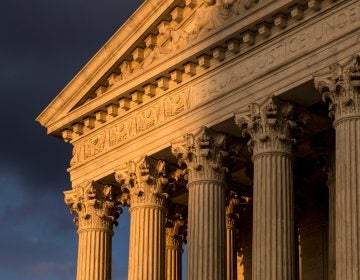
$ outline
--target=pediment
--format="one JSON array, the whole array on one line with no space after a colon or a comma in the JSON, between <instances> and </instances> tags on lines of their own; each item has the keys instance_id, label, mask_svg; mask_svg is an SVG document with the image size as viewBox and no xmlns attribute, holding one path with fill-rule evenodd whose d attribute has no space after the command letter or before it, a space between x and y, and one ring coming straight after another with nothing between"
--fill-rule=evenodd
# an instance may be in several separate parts
<instances>
[{"instance_id":1,"label":"pediment","mask_svg":"<svg viewBox=\"0 0 360 280\"><path fill-rule=\"evenodd\" d=\"M139 95L144 94L144 86L148 87L145 91L152 91L151 84L160 82L150 79L146 80L130 93L120 90L141 76L145 77L149 71L164 63L170 61L173 56L181 52L207 37L214 31L221 29L224 25L249 12L253 6L257 6L257 0L208 0L204 1L198 0L147 0L141 6L64 89L37 118L38 122L49 129L47 133L60 135L66 124L51 126L61 120L66 120L68 127L77 122L80 118L84 119L87 110L83 108L89 107L89 114L95 113L97 109L90 105L96 103L102 106L111 104L105 96L116 88L120 88L117 98L123 97L130 100ZM175 68L172 73L168 72L164 79L160 81L163 88L167 87L168 79L177 81L177 73ZM192 72L192 65L188 64L188 72ZM206 56L203 61L206 65ZM80 110L80 114L75 113Z\"/></svg>"}]
</instances>

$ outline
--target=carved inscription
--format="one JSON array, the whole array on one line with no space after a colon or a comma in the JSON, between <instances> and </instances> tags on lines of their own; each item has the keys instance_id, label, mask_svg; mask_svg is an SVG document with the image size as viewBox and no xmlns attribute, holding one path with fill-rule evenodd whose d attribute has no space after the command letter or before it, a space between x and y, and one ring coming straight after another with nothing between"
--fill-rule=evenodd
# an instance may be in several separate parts
<instances>
[{"instance_id":1,"label":"carved inscription","mask_svg":"<svg viewBox=\"0 0 360 280\"><path fill-rule=\"evenodd\" d=\"M242 85L267 72L275 69L307 53L352 31L359 30L360 26L360 4L356 3L322 20L303 29L296 34L284 38L269 46L264 50L255 53L251 56L236 62L226 70L221 73L217 73L211 78L193 87L194 97L193 103L200 103L205 99L211 99L214 95L227 92Z\"/></svg>"},{"instance_id":2,"label":"carved inscription","mask_svg":"<svg viewBox=\"0 0 360 280\"><path fill-rule=\"evenodd\" d=\"M116 123L109 126L100 132L73 144L73 155L70 164L72 166L76 165L105 151L110 149L139 134L148 130L156 125L169 120L174 117L186 111L190 108L189 97L189 90L188 89L160 98L155 104L151 104L140 111L135 111L129 114L124 118L120 118Z\"/></svg>"}]
</instances>

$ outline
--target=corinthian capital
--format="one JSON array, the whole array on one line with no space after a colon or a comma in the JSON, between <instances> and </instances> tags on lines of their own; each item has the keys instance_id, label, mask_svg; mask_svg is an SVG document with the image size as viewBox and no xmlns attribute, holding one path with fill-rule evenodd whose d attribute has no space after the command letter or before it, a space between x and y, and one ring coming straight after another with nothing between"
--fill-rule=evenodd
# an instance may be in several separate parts
<instances>
[{"instance_id":1,"label":"corinthian capital","mask_svg":"<svg viewBox=\"0 0 360 280\"><path fill-rule=\"evenodd\" d=\"M203 126L197 133L184 135L184 138L172 144L172 153L179 159L179 165L186 164L187 168L186 170L189 183L198 180L214 180L223 181L227 169L224 166L224 158L228 157L228 152L226 150L226 138L225 134L216 132Z\"/></svg>"},{"instance_id":2,"label":"corinthian capital","mask_svg":"<svg viewBox=\"0 0 360 280\"><path fill-rule=\"evenodd\" d=\"M65 202L70 208L70 213L77 213L77 217L73 219L79 230L90 229L99 229L112 230L113 224L117 225L117 219L122 210L118 205L117 196L114 192L113 187L109 185L104 186L94 182L89 181L75 187L72 190L64 192Z\"/></svg>"},{"instance_id":3,"label":"corinthian capital","mask_svg":"<svg viewBox=\"0 0 360 280\"><path fill-rule=\"evenodd\" d=\"M329 67L329 72L323 76L315 77L314 80L316 89L321 93L324 102L329 102L329 116L335 118L335 122L343 118L355 116L360 116L360 57L359 55L354 58L344 65L337 63Z\"/></svg>"},{"instance_id":4,"label":"corinthian capital","mask_svg":"<svg viewBox=\"0 0 360 280\"><path fill-rule=\"evenodd\" d=\"M181 249L182 247L182 243L185 241L186 237L186 222L187 224L185 211L186 213L185 207L182 207L178 206L174 213L174 211L169 211L166 217L166 246L169 247L173 247Z\"/></svg>"},{"instance_id":5,"label":"corinthian capital","mask_svg":"<svg viewBox=\"0 0 360 280\"><path fill-rule=\"evenodd\" d=\"M241 129L243 136L248 135L250 136L250 140L248 143L249 148L253 150L254 155L266 152L276 152L274 151L289 153L292 151L292 146L296 141L292 137L292 130L297 127L294 116L294 105L290 103L282 101L275 97L271 97L262 104L256 103L249 105L249 111L242 113L235 113L235 121L238 127Z\"/></svg>"},{"instance_id":6,"label":"corinthian capital","mask_svg":"<svg viewBox=\"0 0 360 280\"><path fill-rule=\"evenodd\" d=\"M127 196L124 203L132 207L143 205L164 206L166 200L168 196L166 192L165 188L168 183L168 179L166 178L165 167L165 161L155 161L146 156L137 161L138 162L132 161L128 162L124 167L116 171L115 178L120 183L123 194L122 198Z\"/></svg>"}]
</instances>

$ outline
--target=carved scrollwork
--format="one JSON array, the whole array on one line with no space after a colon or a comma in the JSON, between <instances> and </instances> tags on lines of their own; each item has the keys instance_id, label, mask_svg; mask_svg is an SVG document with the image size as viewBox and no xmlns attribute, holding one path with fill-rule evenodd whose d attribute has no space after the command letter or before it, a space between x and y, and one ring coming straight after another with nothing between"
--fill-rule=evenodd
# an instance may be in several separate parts
<instances>
[{"instance_id":1,"label":"carved scrollwork","mask_svg":"<svg viewBox=\"0 0 360 280\"><path fill-rule=\"evenodd\" d=\"M284 102L275 97L271 97L263 104L254 103L249 106L249 111L245 113L235 113L235 121L238 127L241 129L243 136L249 135L250 139L248 143L249 148L253 151L254 155L260 153L271 151L272 152L276 151L290 153L293 145L297 141L292 136L292 131L297 127L299 122L305 120L295 120L294 105L288 102Z\"/></svg>"},{"instance_id":2,"label":"carved scrollwork","mask_svg":"<svg viewBox=\"0 0 360 280\"><path fill-rule=\"evenodd\" d=\"M80 230L98 228L108 230L112 230L113 225L117 225L117 219L122 211L117 200L118 194L115 194L112 186L108 185L104 186L94 182L89 181L73 188L73 190L67 191L64 192L65 198L65 202L69 207L71 213L77 213L77 217L73 220Z\"/></svg>"},{"instance_id":3,"label":"carved scrollwork","mask_svg":"<svg viewBox=\"0 0 360 280\"><path fill-rule=\"evenodd\" d=\"M323 77L316 77L314 80L316 89L321 93L324 102L329 102L329 116L337 121L342 118L356 115L360 115L360 95L359 97L360 89L360 57L359 55L352 59L354 61L352 65L348 66L348 65L343 66L338 63L332 65L329 69L330 74Z\"/></svg>"},{"instance_id":4,"label":"carved scrollwork","mask_svg":"<svg viewBox=\"0 0 360 280\"><path fill-rule=\"evenodd\" d=\"M226 135L223 133L219 133L204 127L199 130L201 131L194 134L188 134L181 140L172 144L172 152L178 159L179 165L186 164L186 172L187 174L186 179L190 182L197 180L208 179L220 181L223 181L227 169L224 165L224 159L228 156L228 152L226 150Z\"/></svg>"},{"instance_id":5,"label":"carved scrollwork","mask_svg":"<svg viewBox=\"0 0 360 280\"><path fill-rule=\"evenodd\" d=\"M165 161L156 161L156 163L149 158L145 156L137 162L131 161L127 163L124 167L116 171L115 178L120 183L122 192L124 193L123 197L124 199L123 203L132 207L143 205L164 206L165 203L168 196L165 189L169 181L166 177L165 168Z\"/></svg>"}]
</instances>

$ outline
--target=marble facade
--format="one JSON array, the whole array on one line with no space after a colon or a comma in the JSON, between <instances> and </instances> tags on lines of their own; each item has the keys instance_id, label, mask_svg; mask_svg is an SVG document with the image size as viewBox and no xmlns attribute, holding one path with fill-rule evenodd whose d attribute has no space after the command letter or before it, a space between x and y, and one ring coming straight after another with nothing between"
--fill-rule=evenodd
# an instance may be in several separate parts
<instances>
[{"instance_id":1,"label":"marble facade","mask_svg":"<svg viewBox=\"0 0 360 280\"><path fill-rule=\"evenodd\" d=\"M310 280L315 279L360 280L360 2L354 0L146 0L94 57L36 119L51 136L59 137L73 146L73 153L69 169L72 188L65 192L65 202L76 216L79 242L76 280L111 280L111 242L119 216L126 206L130 210L130 230L128 280L181 280L183 245L187 244L187 279L192 280Z\"/></svg>"}]
</instances>

